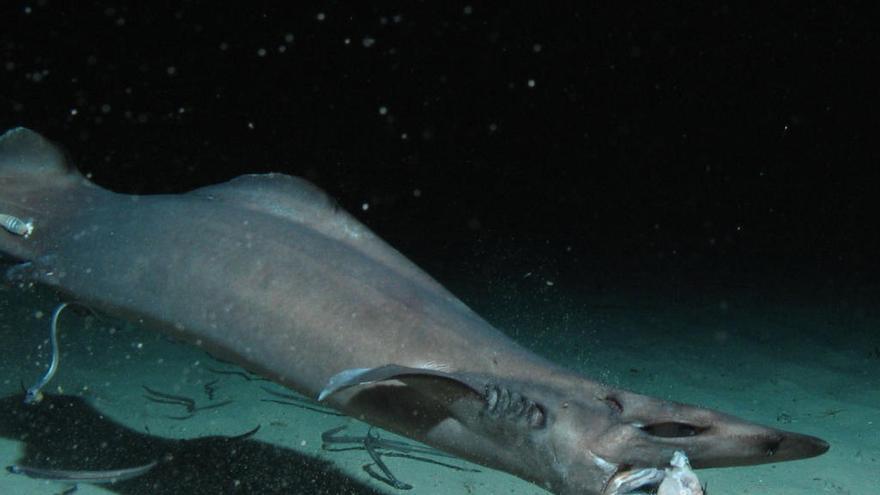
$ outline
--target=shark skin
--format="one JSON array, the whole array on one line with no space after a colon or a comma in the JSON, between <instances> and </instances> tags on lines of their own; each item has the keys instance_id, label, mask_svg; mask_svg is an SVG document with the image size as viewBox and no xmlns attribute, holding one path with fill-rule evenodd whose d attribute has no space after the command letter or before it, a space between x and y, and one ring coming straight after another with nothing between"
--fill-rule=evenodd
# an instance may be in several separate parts
<instances>
[{"instance_id":1,"label":"shark skin","mask_svg":"<svg viewBox=\"0 0 880 495\"><path fill-rule=\"evenodd\" d=\"M115 193L94 185L69 164L56 146L33 131L17 127L0 136L0 214L5 231L0 230L0 252L20 262L6 273L13 284L44 284L107 313L171 334L355 417L483 465L513 474L557 494L624 494L657 487L676 450L685 454L694 468L752 465L807 458L825 453L829 444L815 437L762 426L715 411L619 390L555 364L514 343L307 181L281 174L249 175L182 194L137 196Z\"/></svg>"}]
</instances>

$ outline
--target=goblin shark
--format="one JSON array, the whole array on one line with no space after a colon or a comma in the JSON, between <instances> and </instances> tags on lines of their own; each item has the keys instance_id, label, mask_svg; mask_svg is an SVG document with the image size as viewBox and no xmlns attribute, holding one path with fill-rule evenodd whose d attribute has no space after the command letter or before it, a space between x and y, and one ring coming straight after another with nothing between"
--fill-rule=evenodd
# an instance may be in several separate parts
<instances>
[{"instance_id":1,"label":"goblin shark","mask_svg":"<svg viewBox=\"0 0 880 495\"><path fill-rule=\"evenodd\" d=\"M44 284L106 313L146 324L262 374L280 384L320 400L349 415L480 464L514 474L556 494L618 495L655 488L674 454L683 451L694 468L750 465L800 459L823 454L829 445L819 438L761 426L715 411L619 390L552 363L513 342L307 181L282 174L246 175L224 183L174 195L129 195L112 192L93 184L68 163L59 148L33 131L17 127L0 136L0 232L0 252L19 261L6 276L14 282Z\"/></svg>"}]
</instances>

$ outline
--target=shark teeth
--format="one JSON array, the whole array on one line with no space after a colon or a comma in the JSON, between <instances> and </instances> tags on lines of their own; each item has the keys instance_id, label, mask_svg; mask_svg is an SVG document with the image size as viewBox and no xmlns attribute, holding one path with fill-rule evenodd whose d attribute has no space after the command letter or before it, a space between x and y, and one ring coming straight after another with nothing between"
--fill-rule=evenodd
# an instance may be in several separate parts
<instances>
[{"instance_id":1,"label":"shark teeth","mask_svg":"<svg viewBox=\"0 0 880 495\"><path fill-rule=\"evenodd\" d=\"M639 495L649 493L656 493L656 495L704 495L704 490L693 470L685 453L681 451L675 451L668 467L664 468L649 468L627 469L615 472L611 477L602 493L606 495ZM595 464L605 471L610 467L616 468L618 466L593 455Z\"/></svg>"}]
</instances>

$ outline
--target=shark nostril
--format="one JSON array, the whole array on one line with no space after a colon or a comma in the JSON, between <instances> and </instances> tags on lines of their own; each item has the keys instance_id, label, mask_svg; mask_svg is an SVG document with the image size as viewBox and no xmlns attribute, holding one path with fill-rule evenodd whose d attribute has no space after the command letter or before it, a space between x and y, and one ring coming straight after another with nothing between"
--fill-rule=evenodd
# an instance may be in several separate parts
<instances>
[{"instance_id":1,"label":"shark nostril","mask_svg":"<svg viewBox=\"0 0 880 495\"><path fill-rule=\"evenodd\" d=\"M781 444L782 440L781 438L777 438L769 441L764 445L764 451L766 456L771 457L775 455L779 448Z\"/></svg>"},{"instance_id":2,"label":"shark nostril","mask_svg":"<svg viewBox=\"0 0 880 495\"><path fill-rule=\"evenodd\" d=\"M687 423L673 422L662 422L641 426L640 429L653 436L665 438L670 438L689 437L698 435L708 428L692 425Z\"/></svg>"}]
</instances>

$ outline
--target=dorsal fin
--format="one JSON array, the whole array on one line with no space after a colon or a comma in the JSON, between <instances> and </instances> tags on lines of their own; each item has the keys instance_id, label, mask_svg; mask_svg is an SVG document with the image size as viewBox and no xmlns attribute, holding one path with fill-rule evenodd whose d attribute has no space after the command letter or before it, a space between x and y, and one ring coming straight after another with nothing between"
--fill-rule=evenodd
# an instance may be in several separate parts
<instances>
[{"instance_id":1,"label":"dorsal fin","mask_svg":"<svg viewBox=\"0 0 880 495\"><path fill-rule=\"evenodd\" d=\"M0 177L6 177L28 175L67 175L75 170L67 161L63 151L56 145L35 132L23 127L16 127L4 133L0 138Z\"/></svg>"},{"instance_id":2,"label":"dorsal fin","mask_svg":"<svg viewBox=\"0 0 880 495\"><path fill-rule=\"evenodd\" d=\"M337 203L319 188L302 178L277 173L244 175L227 182L197 189L188 193L213 199L233 202L241 206L285 219L308 227L328 237L351 246L367 256L395 270L401 275L425 289L447 298L456 299L441 285L392 247L386 243L355 218L339 207Z\"/></svg>"},{"instance_id":3,"label":"dorsal fin","mask_svg":"<svg viewBox=\"0 0 880 495\"><path fill-rule=\"evenodd\" d=\"M374 236L371 232L359 222L339 208L334 200L313 184L301 178L277 173L253 174L239 176L224 183L203 187L188 193L232 202L242 206L296 222L306 224L328 236L341 240L351 237Z\"/></svg>"}]
</instances>

